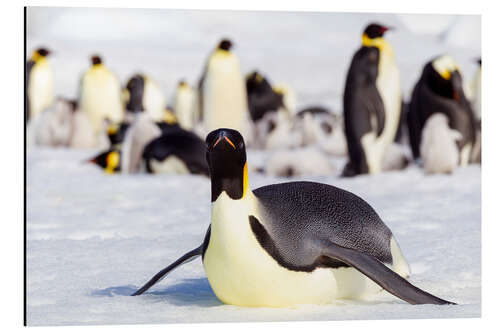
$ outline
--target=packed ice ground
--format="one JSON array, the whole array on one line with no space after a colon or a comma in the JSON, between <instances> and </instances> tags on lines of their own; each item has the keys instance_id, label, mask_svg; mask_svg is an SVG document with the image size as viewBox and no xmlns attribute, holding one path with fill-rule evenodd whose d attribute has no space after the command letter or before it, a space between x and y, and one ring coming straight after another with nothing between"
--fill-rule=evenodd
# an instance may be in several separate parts
<instances>
[{"instance_id":1,"label":"packed ice ground","mask_svg":"<svg viewBox=\"0 0 500 333\"><path fill-rule=\"evenodd\" d=\"M410 305L384 292L363 301L340 300L328 305L304 305L286 309L242 308L221 304L211 290L199 259L180 268L142 297L127 296L159 270L201 242L209 223L210 205L209 179L197 176L140 175L106 175L94 166L83 163L94 151L32 148L27 155L27 321L30 325L116 324L192 322L368 319L479 317L481 312L481 168L476 165L459 169L452 175L425 176L415 165L404 171L342 180L335 175L307 179L334 185L354 192L370 203L395 234L412 269L411 282L432 293L461 304L457 306ZM339 111L344 77L352 54L360 41L359 34L365 24L374 20L395 26L398 30L387 37L393 45L402 76L403 89L407 97L425 62L441 52L450 52L461 64L466 79L471 78L475 68L473 58L480 56L479 17L441 16L427 17L373 14L189 12L176 11L64 9L54 10L30 8L28 12L28 51L41 44L54 49L55 90L60 96L75 96L79 76L88 65L88 54L99 51L122 80L139 70L153 76L169 96L180 77L194 83L201 71L205 57L221 36L229 36L235 41L243 72L256 68L268 75L272 82L285 82L296 91L299 107L312 104L324 105ZM286 180L250 173L250 182L253 188ZM250 151L249 166L260 166L271 153ZM339 172L344 159L334 161Z\"/></svg>"}]
</instances>

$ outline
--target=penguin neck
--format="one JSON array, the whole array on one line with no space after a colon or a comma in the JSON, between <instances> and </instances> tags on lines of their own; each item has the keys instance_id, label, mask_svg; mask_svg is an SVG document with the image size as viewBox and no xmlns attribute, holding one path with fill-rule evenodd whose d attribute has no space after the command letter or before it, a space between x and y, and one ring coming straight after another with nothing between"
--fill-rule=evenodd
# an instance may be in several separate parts
<instances>
[{"instance_id":1,"label":"penguin neck","mask_svg":"<svg viewBox=\"0 0 500 333\"><path fill-rule=\"evenodd\" d=\"M41 55L37 53L34 53L31 59L33 61L37 64L42 64L47 62L46 57Z\"/></svg>"},{"instance_id":2,"label":"penguin neck","mask_svg":"<svg viewBox=\"0 0 500 333\"><path fill-rule=\"evenodd\" d=\"M391 45L382 37L373 38L369 38L366 34L362 34L362 45L366 47L374 47L378 48L382 56L383 55L388 56L391 58L393 57L393 51Z\"/></svg>"},{"instance_id":3,"label":"penguin neck","mask_svg":"<svg viewBox=\"0 0 500 333\"><path fill-rule=\"evenodd\" d=\"M95 71L96 70L100 70L105 69L104 65L101 63L97 64L92 65L91 69Z\"/></svg>"},{"instance_id":4,"label":"penguin neck","mask_svg":"<svg viewBox=\"0 0 500 333\"><path fill-rule=\"evenodd\" d=\"M212 191L212 203L214 203L223 195L228 196L230 199L237 200L247 199L246 198L252 195L252 192L249 187L248 180L248 173L247 164L246 161L243 168L242 177L212 177L211 181Z\"/></svg>"}]
</instances>

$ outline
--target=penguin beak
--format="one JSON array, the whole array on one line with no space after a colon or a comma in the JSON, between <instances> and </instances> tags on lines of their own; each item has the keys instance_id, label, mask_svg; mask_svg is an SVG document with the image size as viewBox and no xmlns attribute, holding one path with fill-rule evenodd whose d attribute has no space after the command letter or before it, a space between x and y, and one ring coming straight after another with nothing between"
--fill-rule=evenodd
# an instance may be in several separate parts
<instances>
[{"instance_id":1,"label":"penguin beak","mask_svg":"<svg viewBox=\"0 0 500 333\"><path fill-rule=\"evenodd\" d=\"M221 140L224 140L236 150L236 146L235 145L228 137L224 135L220 135L217 139L215 143L213 144L212 148L214 148L218 145Z\"/></svg>"},{"instance_id":2,"label":"penguin beak","mask_svg":"<svg viewBox=\"0 0 500 333\"><path fill-rule=\"evenodd\" d=\"M92 159L82 161L82 164L91 163L96 164L97 161L96 158L92 158Z\"/></svg>"},{"instance_id":3,"label":"penguin beak","mask_svg":"<svg viewBox=\"0 0 500 333\"><path fill-rule=\"evenodd\" d=\"M388 31L392 31L396 29L394 27L390 27L384 26L380 29L382 29L382 33L384 33Z\"/></svg>"}]
</instances>

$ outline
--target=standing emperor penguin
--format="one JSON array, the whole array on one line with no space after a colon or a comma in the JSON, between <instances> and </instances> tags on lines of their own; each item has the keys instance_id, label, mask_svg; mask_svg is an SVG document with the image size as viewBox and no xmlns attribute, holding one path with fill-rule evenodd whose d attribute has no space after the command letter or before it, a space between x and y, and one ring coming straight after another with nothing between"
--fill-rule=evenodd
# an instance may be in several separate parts
<instances>
[{"instance_id":1,"label":"standing emperor penguin","mask_svg":"<svg viewBox=\"0 0 500 333\"><path fill-rule=\"evenodd\" d=\"M45 48L36 49L27 64L26 72L27 96L27 119L33 118L39 114L53 103L54 98L53 87L53 72L47 59L51 52Z\"/></svg>"},{"instance_id":2,"label":"standing emperor penguin","mask_svg":"<svg viewBox=\"0 0 500 333\"><path fill-rule=\"evenodd\" d=\"M413 91L407 118L411 146L414 159L417 159L421 157L420 147L422 139L422 131L429 117L435 113L440 112L447 116L450 128L459 132L462 136L458 142L458 147L460 156L459 165L463 166L469 163L476 138L474 115L470 104L464 93L462 77L458 65L451 56L444 55L436 58L430 61L425 65L420 78Z\"/></svg>"},{"instance_id":3,"label":"standing emperor penguin","mask_svg":"<svg viewBox=\"0 0 500 333\"><path fill-rule=\"evenodd\" d=\"M383 289L412 304L451 304L412 285L405 279L409 274L409 268L392 233L369 204L350 192L329 185L310 182L292 182L265 186L252 191L249 185L245 143L240 133L231 129L217 129L206 137L206 155L211 177L211 222L202 244L161 271L133 295L140 295L178 266L201 256L208 280L216 296L226 304L253 307L285 307L297 304L325 304L339 298L362 298L366 295Z\"/></svg>"},{"instance_id":4,"label":"standing emperor penguin","mask_svg":"<svg viewBox=\"0 0 500 333\"><path fill-rule=\"evenodd\" d=\"M91 57L91 67L83 76L80 83L79 104L82 111L88 114L96 135L102 132L103 128L104 120L107 119L113 123L120 123L124 117L124 111L122 99L120 83L117 77L109 69L105 67L100 57L96 55Z\"/></svg>"},{"instance_id":5,"label":"standing emperor penguin","mask_svg":"<svg viewBox=\"0 0 500 333\"><path fill-rule=\"evenodd\" d=\"M354 176L360 174L381 172L383 159L388 147L394 140L398 127L401 112L402 100L399 72L394 60L393 47L382 37L389 28L378 24L371 24L366 27L362 36L362 46L354 55L347 76L343 100L344 110L345 131L349 156L349 161L343 172L343 176Z\"/></svg>"},{"instance_id":6,"label":"standing emperor penguin","mask_svg":"<svg viewBox=\"0 0 500 333\"><path fill-rule=\"evenodd\" d=\"M164 109L166 102L165 97L161 89L155 81L146 75L140 74L136 74L130 78L124 90L125 107L126 111L133 113L140 112L145 112L155 121L160 121L163 119Z\"/></svg>"},{"instance_id":7,"label":"standing emperor penguin","mask_svg":"<svg viewBox=\"0 0 500 333\"><path fill-rule=\"evenodd\" d=\"M194 128L196 118L195 111L195 107L196 99L195 94L192 88L183 80L181 80L178 85L176 90L175 97L174 110L180 126L185 129L190 130Z\"/></svg>"},{"instance_id":8,"label":"standing emperor penguin","mask_svg":"<svg viewBox=\"0 0 500 333\"><path fill-rule=\"evenodd\" d=\"M231 41L223 39L218 45L209 58L207 63L199 85L200 89L200 108L204 131L208 132L221 127L228 127L236 129L241 132L248 142L252 140L251 134L250 121L246 91L245 81L240 69L239 61L236 55L231 51L232 45Z\"/></svg>"}]
</instances>

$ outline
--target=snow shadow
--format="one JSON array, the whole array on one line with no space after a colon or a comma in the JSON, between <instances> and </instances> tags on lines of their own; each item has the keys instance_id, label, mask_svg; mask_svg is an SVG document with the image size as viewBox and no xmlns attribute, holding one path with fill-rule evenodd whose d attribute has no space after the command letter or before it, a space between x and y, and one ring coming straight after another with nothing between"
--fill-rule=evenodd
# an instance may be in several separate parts
<instances>
[{"instance_id":1,"label":"snow shadow","mask_svg":"<svg viewBox=\"0 0 500 333\"><path fill-rule=\"evenodd\" d=\"M203 307L210 307L223 305L217 298L210 286L207 278L192 278L188 279L184 279L180 282L164 288L156 290L149 290L139 297L142 297L156 301L167 301L172 304L180 306L190 306L197 305ZM132 285L127 285L123 286L115 286L103 289L93 291L90 295L100 297L129 296L133 294L139 287Z\"/></svg>"}]
</instances>

